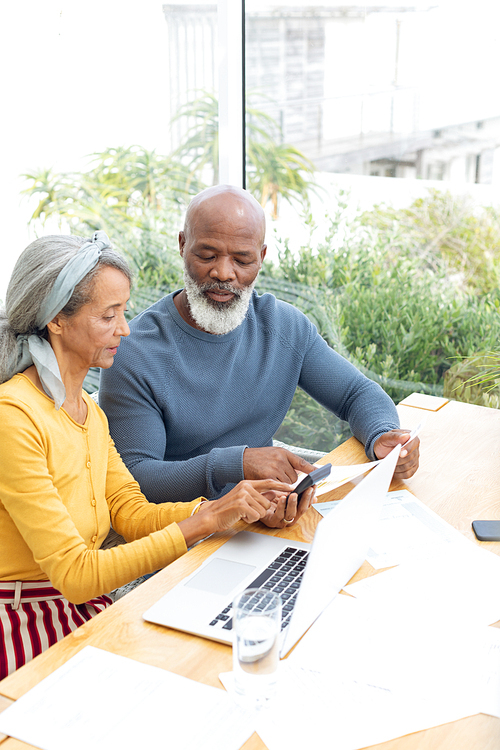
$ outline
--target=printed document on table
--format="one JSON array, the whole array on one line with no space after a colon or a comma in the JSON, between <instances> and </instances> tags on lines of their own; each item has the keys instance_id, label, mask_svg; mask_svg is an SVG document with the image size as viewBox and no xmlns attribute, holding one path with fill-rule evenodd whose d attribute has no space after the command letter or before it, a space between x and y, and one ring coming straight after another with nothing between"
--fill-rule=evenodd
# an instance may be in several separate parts
<instances>
[{"instance_id":1,"label":"printed document on table","mask_svg":"<svg viewBox=\"0 0 500 750\"><path fill-rule=\"evenodd\" d=\"M149 665L93 647L89 645L0 714L0 731L43 750L86 750L90 747L97 750L169 747L179 750L239 750L255 730L252 721L223 690L202 684Z\"/></svg>"},{"instance_id":2,"label":"printed document on table","mask_svg":"<svg viewBox=\"0 0 500 750\"><path fill-rule=\"evenodd\" d=\"M384 502L380 522L374 529L367 560L376 569L390 567L410 559L421 559L440 551L451 545L468 546L472 544L466 537L445 521L407 490L388 492Z\"/></svg>"},{"instance_id":3,"label":"printed document on table","mask_svg":"<svg viewBox=\"0 0 500 750\"><path fill-rule=\"evenodd\" d=\"M465 545L450 545L444 548L444 552L421 560L409 560L398 566L345 586L344 591L368 604L374 611L386 609L395 618L424 621L458 623L471 626L490 625L500 620L500 558L470 542Z\"/></svg>"},{"instance_id":4,"label":"printed document on table","mask_svg":"<svg viewBox=\"0 0 500 750\"><path fill-rule=\"evenodd\" d=\"M447 549L477 547L472 542L424 504L408 490L401 490L388 492L383 505L380 521L373 530L370 548L366 559L375 569L388 568L413 559L420 559L442 553ZM336 506L338 501L319 503L313 507L325 517Z\"/></svg>"},{"instance_id":5,"label":"printed document on table","mask_svg":"<svg viewBox=\"0 0 500 750\"><path fill-rule=\"evenodd\" d=\"M487 627L481 641L482 650L481 657L481 666L482 672L481 689L482 693L481 702L481 712L500 718L500 629L496 627Z\"/></svg>"},{"instance_id":6,"label":"printed document on table","mask_svg":"<svg viewBox=\"0 0 500 750\"><path fill-rule=\"evenodd\" d=\"M476 655L477 638L472 640L462 631L443 631L436 636L431 630L412 629L395 633L389 623L372 621L367 612L351 603L357 609L346 621L343 628L337 625L342 612L337 603L348 598L340 595L315 623L283 665L280 684L282 688L268 711L257 716L257 732L269 750L302 750L307 747L341 750L356 750L481 712L478 663L475 658L467 658L464 666L462 654L469 656L467 644L471 642L471 654ZM278 722L275 717L283 715L299 694L301 709L295 714L293 722ZM332 614L322 627L322 621L329 609Z\"/></svg>"},{"instance_id":7,"label":"printed document on table","mask_svg":"<svg viewBox=\"0 0 500 750\"><path fill-rule=\"evenodd\" d=\"M374 616L370 608L354 599L341 595L335 599L301 640L285 663L281 677L283 689L270 714L259 717L257 731L270 750L298 750L302 747L325 747L323 737L328 736L329 746L339 750L354 750L484 711L485 702L481 686L482 664L477 657L486 629L437 628L431 620L423 628L421 623L413 627L408 621L392 622L391 613L381 612ZM301 710L290 727L277 726L271 719L280 714L296 694L301 694Z\"/></svg>"},{"instance_id":8,"label":"printed document on table","mask_svg":"<svg viewBox=\"0 0 500 750\"><path fill-rule=\"evenodd\" d=\"M460 704L454 705L447 701L445 706L424 699L413 701L406 695L373 684L359 683L351 679L343 681L333 672L314 671L307 668L287 665L285 678L286 690L281 693L266 712L256 716L256 730L268 750L303 750L310 747L319 750L358 750L408 734L473 715L479 712L478 703L472 692L459 696ZM301 699L300 711L296 713L293 721L280 721L276 718L284 715L298 694Z\"/></svg>"}]
</instances>

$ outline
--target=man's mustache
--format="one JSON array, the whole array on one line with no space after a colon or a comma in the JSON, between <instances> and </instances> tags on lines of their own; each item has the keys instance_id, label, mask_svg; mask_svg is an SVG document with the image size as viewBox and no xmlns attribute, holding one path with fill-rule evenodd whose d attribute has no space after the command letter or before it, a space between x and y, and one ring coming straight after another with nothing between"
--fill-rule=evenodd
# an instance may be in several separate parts
<instances>
[{"instance_id":1,"label":"man's mustache","mask_svg":"<svg viewBox=\"0 0 500 750\"><path fill-rule=\"evenodd\" d=\"M200 292L204 293L208 291L224 291L229 292L240 298L242 293L240 289L235 288L228 283L222 282L223 283L212 282L203 284L198 287Z\"/></svg>"}]
</instances>

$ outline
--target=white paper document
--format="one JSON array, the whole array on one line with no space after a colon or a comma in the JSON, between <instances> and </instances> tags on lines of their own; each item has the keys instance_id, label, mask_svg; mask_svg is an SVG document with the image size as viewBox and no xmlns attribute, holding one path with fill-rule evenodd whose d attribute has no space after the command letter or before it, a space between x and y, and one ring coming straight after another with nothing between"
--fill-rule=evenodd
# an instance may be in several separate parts
<instances>
[{"instance_id":1,"label":"white paper document","mask_svg":"<svg viewBox=\"0 0 500 750\"><path fill-rule=\"evenodd\" d=\"M485 632L493 628L468 629L443 627L431 622L426 626L391 622L391 614L379 613L374 617L369 607L349 597L339 595L325 611L302 639L282 667L280 694L269 711L257 717L257 731L270 750L301 750L304 746L321 750L357 750L407 734L452 721L486 710L487 700L495 701L486 685L484 650ZM275 721L300 694L300 712L292 723ZM314 720L300 721L301 714Z\"/></svg>"},{"instance_id":2,"label":"white paper document","mask_svg":"<svg viewBox=\"0 0 500 750\"><path fill-rule=\"evenodd\" d=\"M178 750L239 750L255 730L252 721L224 691L106 651L88 646L0 714L0 731L43 750L87 750L91 747L96 750L151 748L174 748Z\"/></svg>"},{"instance_id":3,"label":"white paper document","mask_svg":"<svg viewBox=\"0 0 500 750\"><path fill-rule=\"evenodd\" d=\"M408 490L388 491L383 507L380 521L374 529L370 548L367 555L367 561L376 569L392 567L404 562L422 560L428 557L443 554L447 551L465 549L466 554L471 548L478 549L471 541L429 508ZM338 501L331 501L313 505L321 515L326 516L336 505Z\"/></svg>"},{"instance_id":4,"label":"white paper document","mask_svg":"<svg viewBox=\"0 0 500 750\"><path fill-rule=\"evenodd\" d=\"M382 611L390 612L394 622L399 623L400 618L442 623L446 622L472 626L490 625L500 620L500 558L470 542L458 548L454 546L446 547L443 553L421 560L407 561L398 566L346 586L344 590L370 606L373 612Z\"/></svg>"},{"instance_id":5,"label":"white paper document","mask_svg":"<svg viewBox=\"0 0 500 750\"><path fill-rule=\"evenodd\" d=\"M305 667L288 665L286 676L287 691L273 703L273 710L258 716L256 728L257 732L269 750L303 750L308 747L318 750L358 750L414 732L459 719L478 712L477 702L469 695L466 708L464 696L460 700L461 705L448 705L443 708L426 700L411 703L411 697L379 685L340 679L333 671L314 671ZM310 720L277 721L275 717L284 715L297 695L301 699L300 713Z\"/></svg>"},{"instance_id":6,"label":"white paper document","mask_svg":"<svg viewBox=\"0 0 500 750\"><path fill-rule=\"evenodd\" d=\"M338 466L332 466L330 473L327 477L316 484L316 496L320 496L347 483L352 481L373 468L380 462L375 461L356 465ZM293 484L294 488L306 474L300 472L299 479ZM316 466L319 468L319 464L313 464Z\"/></svg>"},{"instance_id":7,"label":"white paper document","mask_svg":"<svg viewBox=\"0 0 500 750\"><path fill-rule=\"evenodd\" d=\"M454 545L470 547L471 542L458 531L430 509L407 490L388 492L382 511L380 522L374 530L370 548L367 558L368 562L376 569L390 567L412 559L424 559Z\"/></svg>"},{"instance_id":8,"label":"white paper document","mask_svg":"<svg viewBox=\"0 0 500 750\"><path fill-rule=\"evenodd\" d=\"M485 629L481 642L482 651L480 656L481 662L481 700L482 712L500 718L500 628L489 627Z\"/></svg>"},{"instance_id":9,"label":"white paper document","mask_svg":"<svg viewBox=\"0 0 500 750\"><path fill-rule=\"evenodd\" d=\"M380 462L376 460L374 461L361 464L342 466L333 466L328 477L318 483L316 491L316 496L320 496L347 483L352 481L373 468ZM420 434L426 422L423 420L411 431L408 443ZM301 474L301 478L305 475ZM315 466L320 466L316 463ZM299 479L295 485L298 484Z\"/></svg>"},{"instance_id":10,"label":"white paper document","mask_svg":"<svg viewBox=\"0 0 500 750\"><path fill-rule=\"evenodd\" d=\"M398 406L411 406L411 407L423 409L431 411L437 411L450 401L447 398L434 396L421 393L413 393L399 403Z\"/></svg>"}]
</instances>

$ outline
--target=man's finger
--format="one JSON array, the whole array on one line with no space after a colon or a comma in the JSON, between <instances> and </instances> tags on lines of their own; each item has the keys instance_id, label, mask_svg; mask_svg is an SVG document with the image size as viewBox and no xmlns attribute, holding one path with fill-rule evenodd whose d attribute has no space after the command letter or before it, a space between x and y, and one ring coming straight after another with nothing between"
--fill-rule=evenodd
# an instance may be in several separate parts
<instances>
[{"instance_id":1,"label":"man's finger","mask_svg":"<svg viewBox=\"0 0 500 750\"><path fill-rule=\"evenodd\" d=\"M289 461L295 470L308 474L315 470L317 467L311 464L304 459L290 452L287 452Z\"/></svg>"}]
</instances>

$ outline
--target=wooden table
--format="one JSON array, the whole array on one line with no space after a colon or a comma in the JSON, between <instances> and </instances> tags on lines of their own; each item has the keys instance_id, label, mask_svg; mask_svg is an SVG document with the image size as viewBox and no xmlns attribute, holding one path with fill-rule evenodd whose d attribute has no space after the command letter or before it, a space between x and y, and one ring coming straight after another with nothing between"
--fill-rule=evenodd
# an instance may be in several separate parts
<instances>
[{"instance_id":1,"label":"wooden table","mask_svg":"<svg viewBox=\"0 0 500 750\"><path fill-rule=\"evenodd\" d=\"M231 650L228 646L144 622L141 614L164 593L197 567L228 535L212 536L47 651L0 683L0 712L87 644L157 666L219 688L218 674L232 669ZM421 438L421 458L419 471L405 484L393 482L391 489L406 488L474 542L500 555L500 543L478 543L470 527L475 518L500 518L500 411L451 401L436 412L405 406L398 406L402 427L414 428L424 417L426 422ZM497 750L500 746L500 719L481 714L390 741L373 747L385 750ZM320 515L312 508L296 527L277 532L260 526L254 530L304 541L312 540ZM357 463L366 460L363 447L352 437L324 459L338 465ZM20 750L29 746L14 739L0 737L1 750ZM255 733L244 746L245 750L262 750L264 745ZM351 484L323 496L322 500L337 499L345 495ZM366 562L352 580L371 574L372 570Z\"/></svg>"}]
</instances>

